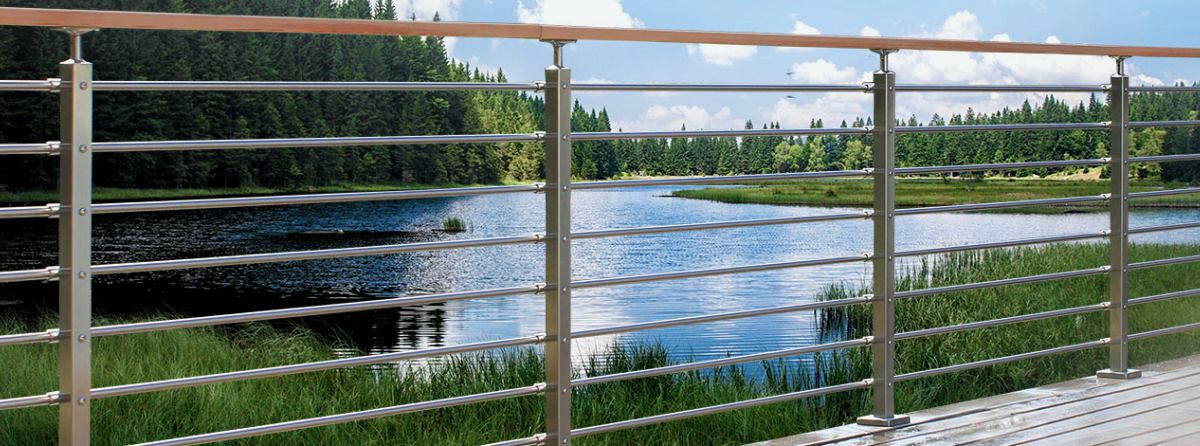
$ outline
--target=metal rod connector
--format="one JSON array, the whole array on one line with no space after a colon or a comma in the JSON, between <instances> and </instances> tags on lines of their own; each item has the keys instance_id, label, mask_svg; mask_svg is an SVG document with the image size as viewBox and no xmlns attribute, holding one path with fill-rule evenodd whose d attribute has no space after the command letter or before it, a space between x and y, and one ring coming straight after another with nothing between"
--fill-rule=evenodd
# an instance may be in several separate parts
<instances>
[{"instance_id":1,"label":"metal rod connector","mask_svg":"<svg viewBox=\"0 0 1200 446\"><path fill-rule=\"evenodd\" d=\"M1115 60L1116 64L1116 76L1126 76L1125 62L1130 56L1110 56Z\"/></svg>"},{"instance_id":2,"label":"metal rod connector","mask_svg":"<svg viewBox=\"0 0 1200 446\"><path fill-rule=\"evenodd\" d=\"M82 56L82 35L97 30L93 28L64 28L60 30L67 33L71 36L70 47L70 59L68 60L78 63L86 62Z\"/></svg>"},{"instance_id":3,"label":"metal rod connector","mask_svg":"<svg viewBox=\"0 0 1200 446\"><path fill-rule=\"evenodd\" d=\"M889 72L888 57L891 54L899 51L896 49L872 49L871 51L879 55L880 61L880 72Z\"/></svg>"},{"instance_id":4,"label":"metal rod connector","mask_svg":"<svg viewBox=\"0 0 1200 446\"><path fill-rule=\"evenodd\" d=\"M577 42L574 40L541 40L553 46L553 66L558 67L564 67L563 54L563 48L568 44Z\"/></svg>"}]
</instances>

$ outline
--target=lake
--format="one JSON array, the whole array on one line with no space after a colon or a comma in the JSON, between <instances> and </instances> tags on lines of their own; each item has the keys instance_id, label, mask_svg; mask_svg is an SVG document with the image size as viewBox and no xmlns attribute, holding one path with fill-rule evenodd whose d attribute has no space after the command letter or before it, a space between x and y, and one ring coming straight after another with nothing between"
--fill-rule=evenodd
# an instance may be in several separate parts
<instances>
[{"instance_id":1,"label":"lake","mask_svg":"<svg viewBox=\"0 0 1200 446\"><path fill-rule=\"evenodd\" d=\"M110 215L95 218L95 263L109 263L543 233L543 194L509 194L440 199ZM531 244L381 256L97 277L94 308L99 315L127 315L168 311L182 315L199 315L430 293L530 285L543 281L543 246ZM783 225L574 241L574 278L584 279L853 255L871 251L871 222L864 220ZM574 293L573 320L575 330L808 302L831 283L868 284L872 273L869 263L846 264L579 290ZM529 335L543 331L543 296L530 294L306 319L318 332L342 336L358 348L376 353ZM675 186L579 191L573 195L573 228L584 230L853 212L860 209L731 204L669 197ZM1051 215L984 213L957 213L898 217L897 249L901 250L1101 231L1109 226L1107 213ZM658 341L674 349L676 355L702 359L809 345L818 342L812 311L637 332L622 338ZM0 269L38 269L56 263L56 220L0 220L5 241L0 250ZM0 285L0 311L31 317L57 305L53 283ZM1132 226L1190 222L1200 219L1200 209L1134 210ZM1136 235L1134 242L1194 243L1200 240L1200 229ZM440 231L443 218L461 216L471 229L453 235ZM576 352L590 352L618 340L599 336L576 343Z\"/></svg>"}]
</instances>

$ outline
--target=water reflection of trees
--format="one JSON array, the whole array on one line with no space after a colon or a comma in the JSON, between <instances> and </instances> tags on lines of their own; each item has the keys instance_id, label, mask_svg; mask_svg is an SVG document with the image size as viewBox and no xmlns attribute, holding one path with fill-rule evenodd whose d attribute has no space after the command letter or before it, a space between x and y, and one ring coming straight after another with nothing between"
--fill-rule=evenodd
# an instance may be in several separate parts
<instances>
[{"instance_id":1,"label":"water reflection of trees","mask_svg":"<svg viewBox=\"0 0 1200 446\"><path fill-rule=\"evenodd\" d=\"M96 318L141 319L154 316L190 317L340 303L371 297L343 297L291 295L268 289L226 286L201 285L191 281L181 281L159 277L167 280L140 280L99 283L94 287L93 307ZM447 316L445 305L440 303L412 307L278 320L265 322L283 328L301 326L310 329L320 337L360 351L381 352L445 345ZM57 306L57 284L53 282L8 284L0 288L0 308L5 316L25 320L38 320L54 316Z\"/></svg>"}]
</instances>

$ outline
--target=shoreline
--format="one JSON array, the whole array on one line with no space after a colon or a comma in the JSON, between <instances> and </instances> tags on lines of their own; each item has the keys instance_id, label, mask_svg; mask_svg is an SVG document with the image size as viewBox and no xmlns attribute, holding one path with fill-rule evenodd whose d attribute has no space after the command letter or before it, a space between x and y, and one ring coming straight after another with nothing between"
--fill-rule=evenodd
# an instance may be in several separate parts
<instances>
[{"instance_id":1,"label":"shoreline","mask_svg":"<svg viewBox=\"0 0 1200 446\"><path fill-rule=\"evenodd\" d=\"M490 184L465 184L449 183L425 184L345 184L292 188L250 187L222 188L141 188L97 187L93 188L93 199L96 202L161 200L166 199L225 198L293 194L306 194L393 191L414 190L531 184L527 182L506 182ZM36 190L32 191L0 191L0 206L24 206L39 205L58 201L58 192L50 190Z\"/></svg>"},{"instance_id":2,"label":"shoreline","mask_svg":"<svg viewBox=\"0 0 1200 446\"><path fill-rule=\"evenodd\" d=\"M1017 179L996 178L981 180L897 179L896 204L898 208L908 208L1085 196L1096 196L1109 193L1109 181L1078 180ZM761 183L749 184L744 187L712 187L672 191L672 197L704 200L735 204L758 204L788 206L833 207L871 207L873 200L873 182L869 180L846 179L842 180L811 180L800 182ZM1200 208L1200 196L1184 194L1166 197L1133 198L1129 202L1130 208L1157 209L1187 209ZM1066 205L1045 206L989 211L994 212L1027 212L1034 210L1059 212L1103 210L1108 206L1101 203L1082 203ZM1152 191L1187 187L1187 185L1147 181L1134 181L1130 187L1131 192Z\"/></svg>"},{"instance_id":3,"label":"shoreline","mask_svg":"<svg viewBox=\"0 0 1200 446\"><path fill-rule=\"evenodd\" d=\"M897 205L901 207L936 206L1082 195L1096 195L1108 192L1108 180L1073 180L1045 178L990 178L979 180L910 178L897 180ZM771 182L734 183L720 187L706 187L671 191L670 197L707 200L725 203L826 207L868 207L872 204L870 190L872 181L868 179L832 179ZM532 184L533 182L504 181L490 184L344 184L291 188L253 187L219 188L140 188L96 187L93 192L94 202L166 200L173 199L226 198L274 195L393 191ZM58 201L58 193L52 190L12 191L0 190L0 207L19 206L35 206ZM1179 196L1130 200L1130 208L1192 209L1200 207L1200 196ZM1147 181L1133 181L1130 188L1132 192L1178 188L1186 185ZM1105 209L1105 205L1075 204L1067 206L1042 206L1048 209L1071 210ZM681 178L676 176L623 176L601 181L617 181L635 179L660 179ZM1074 192L1057 194L1050 193L1055 191Z\"/></svg>"}]
</instances>

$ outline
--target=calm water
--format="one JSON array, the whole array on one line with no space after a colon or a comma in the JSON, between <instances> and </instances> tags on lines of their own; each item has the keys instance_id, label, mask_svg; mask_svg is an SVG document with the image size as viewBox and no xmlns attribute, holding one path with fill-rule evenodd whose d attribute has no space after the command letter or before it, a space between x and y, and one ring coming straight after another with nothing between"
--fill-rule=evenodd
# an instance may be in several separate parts
<instances>
[{"instance_id":1,"label":"calm water","mask_svg":"<svg viewBox=\"0 0 1200 446\"><path fill-rule=\"evenodd\" d=\"M96 221L95 258L102 263L529 234L543 232L543 195L515 194L460 198L99 216ZM429 293L528 285L543 281L542 246L533 244L409 254L103 277L97 279L95 308L101 315L167 311L195 315ZM574 277L582 279L852 255L871 250L869 221L844 221L575 241ZM574 294L574 328L585 329L811 301L821 289L831 283L864 284L870 280L869 263L840 265L580 290ZM512 337L542 332L542 296L522 295L310 319L318 331L339 333L368 351L391 351ZM678 186L575 192L573 226L579 230L840 213L853 209L730 204L666 197ZM898 250L1099 231L1107 227L1107 214L1033 215L1003 214L949 214L901 217L898 221ZM704 358L801 346L817 342L811 311L634 333L627 336L660 341L682 355ZM0 269L28 269L55 264L55 220L0 221L5 240L0 250ZM0 285L0 311L30 315L56 303L51 284ZM1200 209L1135 211L1133 226L1176 223L1200 219ZM1136 242L1194 243L1200 239L1200 230L1137 235ZM472 226L467 233L447 234L439 231L443 217L460 216ZM616 341L612 338L592 338L576 344L577 351L588 352Z\"/></svg>"}]
</instances>

